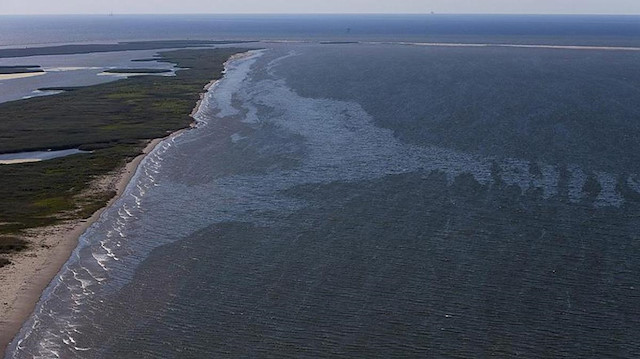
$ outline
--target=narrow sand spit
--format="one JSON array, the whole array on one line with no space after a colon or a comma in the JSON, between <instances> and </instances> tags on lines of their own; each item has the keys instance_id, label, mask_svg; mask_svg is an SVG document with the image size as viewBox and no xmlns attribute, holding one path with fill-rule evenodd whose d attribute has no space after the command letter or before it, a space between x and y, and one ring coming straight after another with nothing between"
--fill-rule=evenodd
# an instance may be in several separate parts
<instances>
[{"instance_id":1,"label":"narrow sand spit","mask_svg":"<svg viewBox=\"0 0 640 359\"><path fill-rule=\"evenodd\" d=\"M43 75L46 73L44 72L31 72L29 73L6 74L0 74L0 80L8 80L25 78Z\"/></svg>"},{"instance_id":2,"label":"narrow sand spit","mask_svg":"<svg viewBox=\"0 0 640 359\"><path fill-rule=\"evenodd\" d=\"M0 165L4 165L17 164L26 163L39 162L43 160L39 159L33 158L31 159L22 159L4 160L0 160Z\"/></svg>"},{"instance_id":3,"label":"narrow sand spit","mask_svg":"<svg viewBox=\"0 0 640 359\"><path fill-rule=\"evenodd\" d=\"M588 50L611 51L640 51L640 47L626 47L604 46L591 46L569 45L555 45L533 44L512 44L490 43L449 43L441 42L443 43L436 42L432 43L428 42L361 42L365 44L380 44L403 45L415 46L436 47L495 47L518 48L543 49L553 49L576 50Z\"/></svg>"}]
</instances>

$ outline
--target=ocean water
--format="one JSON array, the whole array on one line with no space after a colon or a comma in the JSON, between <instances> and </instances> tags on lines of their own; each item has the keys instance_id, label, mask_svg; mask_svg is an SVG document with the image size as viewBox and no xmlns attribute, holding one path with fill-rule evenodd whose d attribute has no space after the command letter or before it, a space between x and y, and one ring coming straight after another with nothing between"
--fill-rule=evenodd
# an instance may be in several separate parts
<instances>
[{"instance_id":1,"label":"ocean water","mask_svg":"<svg viewBox=\"0 0 640 359\"><path fill-rule=\"evenodd\" d=\"M259 40L267 39L272 40L413 41L531 43L586 44L597 45L640 45L640 16L630 16L462 15L433 14L429 15L195 15L119 15L109 16L105 14L90 16L0 16L0 47L42 46L56 44L176 39Z\"/></svg>"},{"instance_id":2,"label":"ocean water","mask_svg":"<svg viewBox=\"0 0 640 359\"><path fill-rule=\"evenodd\" d=\"M640 216L638 97L639 51L482 47L437 47L391 44L264 43L264 49L228 64L225 77L209 91L197 116L198 127L163 141L143 162L122 197L81 238L79 247L51 285L7 353L7 358L381 357L421 357L632 358L640 356ZM555 34L559 44L584 37ZM601 33L597 44L609 44Z\"/></svg>"}]
</instances>

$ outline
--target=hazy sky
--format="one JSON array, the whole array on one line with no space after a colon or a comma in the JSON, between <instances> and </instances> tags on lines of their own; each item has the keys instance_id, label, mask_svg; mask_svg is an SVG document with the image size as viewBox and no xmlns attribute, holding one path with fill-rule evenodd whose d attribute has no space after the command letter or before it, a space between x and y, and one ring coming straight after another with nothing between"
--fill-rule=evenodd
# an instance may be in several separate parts
<instances>
[{"instance_id":1,"label":"hazy sky","mask_svg":"<svg viewBox=\"0 0 640 359\"><path fill-rule=\"evenodd\" d=\"M0 0L0 14L73 14L84 13L105 14L110 12L123 13L427 13L433 11L437 13L518 13L605 14L640 14L640 0Z\"/></svg>"}]
</instances>

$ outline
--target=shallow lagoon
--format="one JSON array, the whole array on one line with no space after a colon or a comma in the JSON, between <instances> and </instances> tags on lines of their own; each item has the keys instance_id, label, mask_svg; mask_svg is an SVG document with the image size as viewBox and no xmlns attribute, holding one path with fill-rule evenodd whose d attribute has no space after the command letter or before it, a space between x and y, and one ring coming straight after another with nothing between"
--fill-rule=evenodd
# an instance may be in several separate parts
<instances>
[{"instance_id":1,"label":"shallow lagoon","mask_svg":"<svg viewBox=\"0 0 640 359\"><path fill-rule=\"evenodd\" d=\"M5 154L0 154L0 164L14 164L23 163L44 161L68 156L78 154L86 153L90 153L90 152L77 149L66 149L68 150L48 151L36 151L15 153Z\"/></svg>"},{"instance_id":2,"label":"shallow lagoon","mask_svg":"<svg viewBox=\"0 0 640 359\"><path fill-rule=\"evenodd\" d=\"M101 53L69 55L35 56L24 58L0 58L0 66L16 66L31 63L41 65L45 73L21 75L0 76L0 102L4 102L39 96L55 94L47 91L37 91L41 88L87 86L118 80L128 75L104 73L105 70L121 68L138 68L175 71L173 64L154 61L136 62L131 60L152 58L160 50L146 50L144 51L128 51ZM155 74L155 75L166 76L174 74L172 73Z\"/></svg>"}]
</instances>

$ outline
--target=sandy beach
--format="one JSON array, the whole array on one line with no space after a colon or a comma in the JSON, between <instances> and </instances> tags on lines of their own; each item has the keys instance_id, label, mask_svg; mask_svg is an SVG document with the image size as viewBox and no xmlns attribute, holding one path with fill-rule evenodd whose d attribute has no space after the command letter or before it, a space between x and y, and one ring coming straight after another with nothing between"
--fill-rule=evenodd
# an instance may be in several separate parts
<instances>
[{"instance_id":1,"label":"sandy beach","mask_svg":"<svg viewBox=\"0 0 640 359\"><path fill-rule=\"evenodd\" d=\"M28 73L8 74L0 74L0 81L2 80L6 80L19 79L32 77L36 76L40 76L45 74L45 72L31 72L33 73Z\"/></svg>"},{"instance_id":2,"label":"sandy beach","mask_svg":"<svg viewBox=\"0 0 640 359\"><path fill-rule=\"evenodd\" d=\"M64 265L77 245L79 237L97 220L105 209L118 199L135 173L138 166L146 155L151 152L162 139L155 139L150 141L141 154L120 170L96 181L95 186L101 189L114 189L117 194L114 198L110 200L107 206L93 214L89 219L68 221L58 225L33 230L28 234L28 238L32 244L30 249L11 258L13 264L0 269L0 308L0 348L3 353L6 347L21 328L23 322L29 317L38 301L42 292Z\"/></svg>"},{"instance_id":3,"label":"sandy beach","mask_svg":"<svg viewBox=\"0 0 640 359\"><path fill-rule=\"evenodd\" d=\"M179 134L186 129L181 129L163 138L149 140L142 153L119 170L96 180L88 190L112 190L116 191L116 196L109 201L107 205L93 214L90 218L69 221L53 226L35 229L29 232L26 237L31 243L29 250L11 256L12 265L0 268L0 329L0 353L4 353L8 345L19 331L24 323L32 313L44 290L55 277L69 258L76 247L80 236L94 223L98 220L106 208L110 206L121 196L143 159L164 139ZM198 112L205 92L214 85L216 81L212 81L205 88L191 115L193 117Z\"/></svg>"}]
</instances>

